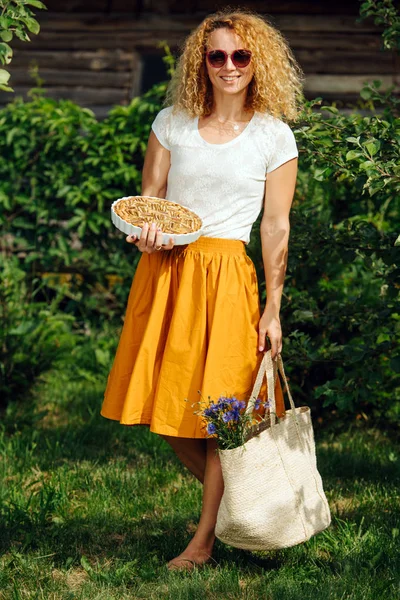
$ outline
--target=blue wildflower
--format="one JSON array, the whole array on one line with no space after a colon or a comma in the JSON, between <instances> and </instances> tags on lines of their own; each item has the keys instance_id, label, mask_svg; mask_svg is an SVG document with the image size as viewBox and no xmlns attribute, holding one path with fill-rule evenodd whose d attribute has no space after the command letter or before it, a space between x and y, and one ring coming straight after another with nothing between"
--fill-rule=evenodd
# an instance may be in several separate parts
<instances>
[{"instance_id":1,"label":"blue wildflower","mask_svg":"<svg viewBox=\"0 0 400 600\"><path fill-rule=\"evenodd\" d=\"M244 401L240 401L236 399L232 403L232 409L237 410L241 410L245 408L246 404Z\"/></svg>"},{"instance_id":2,"label":"blue wildflower","mask_svg":"<svg viewBox=\"0 0 400 600\"><path fill-rule=\"evenodd\" d=\"M230 411L232 416L232 420L234 421L238 421L240 418L240 413L238 409Z\"/></svg>"},{"instance_id":3,"label":"blue wildflower","mask_svg":"<svg viewBox=\"0 0 400 600\"><path fill-rule=\"evenodd\" d=\"M210 434L210 435L215 433L216 432L216 428L215 424L211 423L210 422L207 426L207 433Z\"/></svg>"},{"instance_id":4,"label":"blue wildflower","mask_svg":"<svg viewBox=\"0 0 400 600\"><path fill-rule=\"evenodd\" d=\"M230 399L226 397L221 396L218 400L218 405L219 409L223 409L222 410L226 408L230 405Z\"/></svg>"},{"instance_id":5,"label":"blue wildflower","mask_svg":"<svg viewBox=\"0 0 400 600\"><path fill-rule=\"evenodd\" d=\"M228 411L222 415L222 420L226 423L228 423L233 420L233 411Z\"/></svg>"},{"instance_id":6,"label":"blue wildflower","mask_svg":"<svg viewBox=\"0 0 400 600\"><path fill-rule=\"evenodd\" d=\"M214 413L214 412L210 407L205 409L204 408L203 415L206 417L212 417Z\"/></svg>"},{"instance_id":7,"label":"blue wildflower","mask_svg":"<svg viewBox=\"0 0 400 600\"><path fill-rule=\"evenodd\" d=\"M261 398L257 398L254 404L255 411L256 410L258 410L260 408L261 404Z\"/></svg>"}]
</instances>

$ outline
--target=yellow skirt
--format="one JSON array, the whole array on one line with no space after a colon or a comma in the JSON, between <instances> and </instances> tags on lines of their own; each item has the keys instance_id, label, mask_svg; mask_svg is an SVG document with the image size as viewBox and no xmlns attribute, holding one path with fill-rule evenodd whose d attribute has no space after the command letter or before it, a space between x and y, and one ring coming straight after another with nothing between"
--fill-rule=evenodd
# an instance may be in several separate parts
<instances>
[{"instance_id":1,"label":"yellow skirt","mask_svg":"<svg viewBox=\"0 0 400 600\"><path fill-rule=\"evenodd\" d=\"M246 253L245 244L237 240L202 237L192 244L150 254L143 253L139 261L130 291L124 324L114 362L108 380L101 415L127 425L143 424L150 426L150 430L158 434L187 438L207 438L204 420L193 412L199 409L198 401L233 395L242 400L248 400L262 356L258 349L258 327L260 312L256 271L253 263ZM277 379L276 391L278 416L284 411L281 385ZM260 397L265 397L265 384Z\"/></svg>"}]
</instances>

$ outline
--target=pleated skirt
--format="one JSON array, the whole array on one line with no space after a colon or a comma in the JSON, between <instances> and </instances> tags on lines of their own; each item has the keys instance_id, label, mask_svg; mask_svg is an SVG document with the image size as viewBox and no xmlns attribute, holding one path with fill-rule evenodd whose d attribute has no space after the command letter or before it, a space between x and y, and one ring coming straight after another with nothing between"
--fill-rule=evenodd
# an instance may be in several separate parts
<instances>
[{"instance_id":1,"label":"pleated skirt","mask_svg":"<svg viewBox=\"0 0 400 600\"><path fill-rule=\"evenodd\" d=\"M237 240L202 237L192 244L150 254L142 253L134 276L129 296L124 323L112 369L109 375L100 415L127 425L147 424L152 432L170 436L188 438L207 438L204 421L196 412L201 407L196 403L213 401L222 396L235 396L240 400L248 401L262 357L258 349L258 327L260 312L257 278L254 264L246 253L245 244ZM276 385L277 415L282 414L284 410L281 386L278 378ZM260 396L266 398L265 384Z\"/></svg>"}]
</instances>

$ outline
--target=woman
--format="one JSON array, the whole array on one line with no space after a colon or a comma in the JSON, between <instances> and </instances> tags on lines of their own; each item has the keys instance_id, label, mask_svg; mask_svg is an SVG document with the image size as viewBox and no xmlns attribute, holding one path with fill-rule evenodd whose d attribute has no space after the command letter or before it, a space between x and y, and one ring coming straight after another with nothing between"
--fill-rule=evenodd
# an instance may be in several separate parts
<instances>
[{"instance_id":1,"label":"woman","mask_svg":"<svg viewBox=\"0 0 400 600\"><path fill-rule=\"evenodd\" d=\"M152 223L143 227L140 238L127 237L142 253L131 288L123 330L113 367L108 382L101 414L124 424L146 424L170 444L180 459L203 484L202 512L196 533L185 550L167 564L169 569L190 569L211 560L217 512L223 491L223 483L215 439L208 438L201 419L194 414L193 403L199 400L198 389L204 398L232 395L245 400L249 396L268 336L274 359L283 347L279 313L286 265L289 233L289 213L295 189L298 153L292 130L280 118L295 119L298 112L297 102L301 92L301 72L282 36L259 16L240 11L219 13L206 18L189 37L170 87L171 106L162 110L153 123L143 169L142 195L167 198L194 210L203 220L203 236L192 244L174 247L173 238L162 246L162 233ZM262 252L266 279L267 302L261 317L255 268L245 251L252 226L265 204L261 227ZM277 380L278 415L284 410L280 385Z\"/></svg>"}]
</instances>

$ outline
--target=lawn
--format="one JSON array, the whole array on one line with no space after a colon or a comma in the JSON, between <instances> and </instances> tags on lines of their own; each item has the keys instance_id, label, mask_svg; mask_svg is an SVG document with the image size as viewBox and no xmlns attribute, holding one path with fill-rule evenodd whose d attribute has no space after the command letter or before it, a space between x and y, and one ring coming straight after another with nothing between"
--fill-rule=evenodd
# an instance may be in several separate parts
<instances>
[{"instance_id":1,"label":"lawn","mask_svg":"<svg viewBox=\"0 0 400 600\"><path fill-rule=\"evenodd\" d=\"M167 572L165 563L182 550L194 531L201 500L201 486L179 463L166 443L145 428L129 428L103 419L99 414L104 381L69 381L68 373L51 373L23 405L15 406L4 416L0 432L1 518L0 600L41 599L96 599L119 600L142 598L162 600L207 599L325 600L329 599L396 600L400 598L400 567L399 552L400 504L399 499L400 461L393 433L359 422L340 427L316 428L318 463L332 511L332 527L303 545L276 552L251 554L216 543L215 555L218 564L190 574Z\"/></svg>"}]
</instances>

